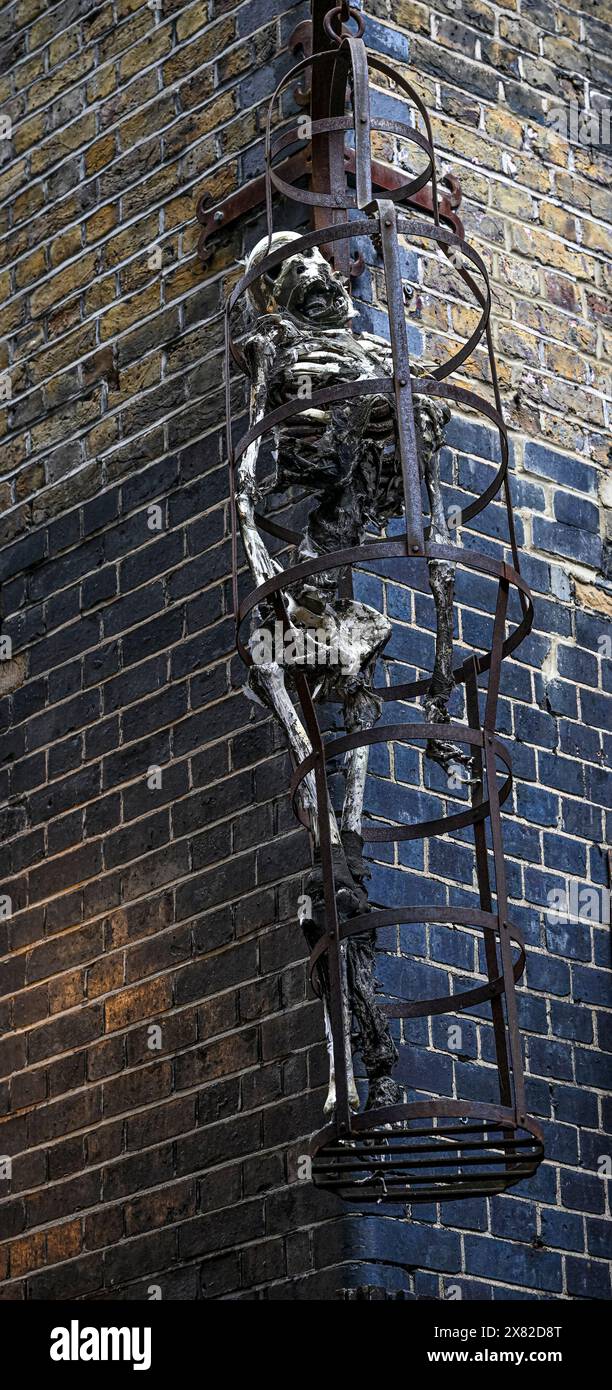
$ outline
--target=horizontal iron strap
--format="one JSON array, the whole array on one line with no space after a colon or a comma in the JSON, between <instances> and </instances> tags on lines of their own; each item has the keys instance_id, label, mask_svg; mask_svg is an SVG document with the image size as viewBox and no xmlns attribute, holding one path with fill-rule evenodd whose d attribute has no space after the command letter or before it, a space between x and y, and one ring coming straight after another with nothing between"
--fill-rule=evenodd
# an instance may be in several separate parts
<instances>
[{"instance_id":1,"label":"horizontal iron strap","mask_svg":"<svg viewBox=\"0 0 612 1390\"><path fill-rule=\"evenodd\" d=\"M462 907L443 907L428 904L422 905L377 909L343 921L339 929L341 939L358 934L379 930L387 926L401 924L420 924L430 922L439 925L460 925L492 931L498 934L500 930L498 917L481 909ZM308 967L311 974L319 958L329 947L329 938L325 934L317 942L309 958ZM524 938L519 927L511 926L511 939L524 951Z\"/></svg>"},{"instance_id":2,"label":"horizontal iron strap","mask_svg":"<svg viewBox=\"0 0 612 1390\"><path fill-rule=\"evenodd\" d=\"M272 251L253 266L238 281L227 300L225 314L229 315L239 297L255 280L268 273L286 259L314 246L364 235L368 236L380 234L379 218L360 219L349 221L318 229ZM398 229L402 234L436 242L443 246L457 247L476 267L482 276L486 287L486 295L480 300L483 311L478 324L462 349L448 359L446 363L432 371L431 376L441 381L466 360L485 333L489 319L491 300L487 271L481 258L466 241L447 229L407 218L401 211L398 217ZM240 359L236 357L235 346L230 340L231 353L240 364Z\"/></svg>"},{"instance_id":3,"label":"horizontal iron strap","mask_svg":"<svg viewBox=\"0 0 612 1390\"><path fill-rule=\"evenodd\" d=\"M485 741L485 731L455 722L441 723L403 722L360 730L328 740L323 747L326 761L357 748L384 742L400 742L410 739L426 740L432 737L448 741L454 739L483 749ZM319 756L316 750L298 764L291 779L289 790L291 795L308 772L312 771ZM510 771L511 765L509 753L499 741L495 740L495 751Z\"/></svg>"},{"instance_id":4,"label":"horizontal iron strap","mask_svg":"<svg viewBox=\"0 0 612 1390\"><path fill-rule=\"evenodd\" d=\"M435 1169L455 1169L486 1164L490 1167L506 1165L509 1155L487 1153L485 1157L481 1152L473 1155L455 1154L430 1158L416 1158L414 1152L403 1150L401 1161L393 1158L391 1165L395 1171L427 1170L427 1180L435 1180ZM347 1162L341 1162L334 1160L333 1171L338 1174L354 1171L361 1172L369 1166L386 1178L385 1165L378 1163L373 1155L369 1165L367 1152L363 1152L360 1157L351 1158L348 1150L345 1150Z\"/></svg>"},{"instance_id":5,"label":"horizontal iron strap","mask_svg":"<svg viewBox=\"0 0 612 1390\"><path fill-rule=\"evenodd\" d=\"M419 130L400 121L375 115L370 120L371 128L381 132L397 134L416 144L426 152L432 160L436 155L427 137ZM350 115L334 116L312 120L308 124L308 134L329 133L354 129L354 116ZM300 131L299 122L273 136L270 145L270 153L273 158L289 146L306 138ZM299 190L300 196L303 196L303 190Z\"/></svg>"},{"instance_id":6,"label":"horizontal iron strap","mask_svg":"<svg viewBox=\"0 0 612 1390\"><path fill-rule=\"evenodd\" d=\"M387 1018L417 1018L441 1015L447 1013L455 1013L499 996L505 992L505 982L502 974L494 980L468 990L444 997L439 997L416 1001L399 1001L392 1003L384 1003L380 1006L383 1013ZM524 949L520 948L518 957L513 966L514 983L518 982L524 972L526 961Z\"/></svg>"},{"instance_id":7,"label":"horizontal iron strap","mask_svg":"<svg viewBox=\"0 0 612 1390\"><path fill-rule=\"evenodd\" d=\"M514 1108L475 1101L439 1098L435 1100L411 1102L384 1107L376 1107L351 1116L351 1128L357 1135L379 1127L411 1120L442 1118L455 1118L482 1119L496 1122L499 1127L517 1131L522 1130L535 1136L539 1143L543 1145L543 1135L538 1123L531 1115L519 1126ZM308 1151L313 1154L327 1142L337 1139L339 1133L333 1121L312 1137Z\"/></svg>"},{"instance_id":8,"label":"horizontal iron strap","mask_svg":"<svg viewBox=\"0 0 612 1390\"><path fill-rule=\"evenodd\" d=\"M497 493L507 473L508 455L508 435L502 418L492 405L476 393L446 382L439 382L430 377L422 378L415 376L412 382L413 396L438 397L455 401L487 416L496 426L499 432L502 461L495 476L483 493L461 511L460 525L464 525L483 510ZM302 533L283 526L257 511L255 518L260 529L278 538L296 545L303 539ZM241 454L242 439L234 454L236 460ZM429 538L430 530L429 526L425 532L425 538Z\"/></svg>"},{"instance_id":9,"label":"horizontal iron strap","mask_svg":"<svg viewBox=\"0 0 612 1390\"><path fill-rule=\"evenodd\" d=\"M491 1147L506 1150L510 1147L532 1147L535 1141L532 1136L508 1137L492 1121L452 1128L443 1126L397 1131L371 1130L362 1140L363 1147L362 1152L391 1154L404 1152L408 1142L422 1138L429 1142L415 1146L418 1152L445 1152L448 1144L448 1152L463 1148L480 1149ZM350 1140L339 1139L326 1145L326 1153L332 1154L356 1151L357 1142L353 1136ZM478 1136L471 1141L470 1135Z\"/></svg>"},{"instance_id":10,"label":"horizontal iron strap","mask_svg":"<svg viewBox=\"0 0 612 1390\"><path fill-rule=\"evenodd\" d=\"M289 567L260 584L241 602L238 615L241 624L249 612L265 598L321 571L343 568L350 564L363 563L369 560L386 560L396 558L411 558L407 552L405 538L387 538L343 550L328 552ZM427 544L425 555L417 558L446 559L504 580L524 591L531 600L531 594L525 581L511 566L490 556L451 545Z\"/></svg>"},{"instance_id":11,"label":"horizontal iron strap","mask_svg":"<svg viewBox=\"0 0 612 1390\"><path fill-rule=\"evenodd\" d=\"M226 307L226 313L231 312L239 296L260 276L279 265L289 256L316 246L322 243L326 244L349 237L368 236L377 232L378 226L377 218L366 217L312 231L291 242L289 247L285 244L268 254L263 261L258 262L240 278L228 297ZM260 268L265 264L265 272Z\"/></svg>"},{"instance_id":12,"label":"horizontal iron strap","mask_svg":"<svg viewBox=\"0 0 612 1390\"><path fill-rule=\"evenodd\" d=\"M234 451L234 460L236 463L253 441L285 420L308 411L317 406L352 398L371 395L392 395L394 390L394 382L392 377L374 377L360 379L317 389L306 398L297 397L288 401L272 410L242 436Z\"/></svg>"},{"instance_id":13,"label":"horizontal iron strap","mask_svg":"<svg viewBox=\"0 0 612 1390\"><path fill-rule=\"evenodd\" d=\"M478 824L490 815L490 800L485 798L478 806L470 806L464 811L423 822L408 825L383 822L373 823L370 819L362 828L362 839L368 843L407 842L443 834L472 825ZM498 799L500 806L504 804L510 793L513 783L513 778L511 772L500 787Z\"/></svg>"}]
</instances>

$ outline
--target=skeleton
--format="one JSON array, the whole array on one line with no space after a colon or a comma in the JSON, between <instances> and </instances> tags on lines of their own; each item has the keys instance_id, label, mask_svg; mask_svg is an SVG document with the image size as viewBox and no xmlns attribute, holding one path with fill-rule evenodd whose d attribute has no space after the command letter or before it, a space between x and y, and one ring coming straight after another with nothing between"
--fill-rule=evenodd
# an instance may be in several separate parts
<instances>
[{"instance_id":1,"label":"skeleton","mask_svg":"<svg viewBox=\"0 0 612 1390\"><path fill-rule=\"evenodd\" d=\"M349 326L354 313L347 290L317 248L289 255L273 273L258 277L247 291L247 333L242 347L251 380L250 407L251 425L280 404L334 383L393 375L393 361L389 343L368 333L353 336ZM309 407L278 425L274 437L275 477L269 491L300 483L317 500L293 559L295 563L362 543L367 527L379 531L403 510L403 490L392 397L377 395L331 404L328 409ZM293 670L302 670L318 699L341 702L346 732L365 730L378 721L382 703L371 687L375 664L391 634L391 623L371 606L340 595L341 575L323 570L300 585L282 590L284 607L298 655L293 668L274 660L255 659L255 641L274 625L274 610L263 605L254 610L247 694L271 710L284 729L294 761L302 761L313 750L292 698ZM360 1107L353 1074L351 1026L355 1019L356 1041L368 1078L368 1107L396 1103L402 1095L391 1075L398 1054L376 996L373 932L351 937L342 946L345 1051L351 1108ZM345 754L346 787L340 821L329 807L338 916L343 919L368 911L361 827L369 749L361 747ZM448 701L452 688L452 617L454 565L431 559L428 565L437 618L436 657L432 678L423 704L427 721L448 723ZM450 538L442 500L438 453L451 412L442 400L415 397L415 424L420 468L429 494L432 540L445 544ZM268 551L256 526L255 507L261 493L256 478L259 447L258 439L247 448L237 470L237 510L248 565L257 586L283 570ZM309 817L314 846L314 867L307 881L301 923L311 948L325 930L316 797L312 773L301 783L300 800ZM448 772L463 775L467 758L449 742L430 740L426 752ZM325 1113L332 1112L336 1100L326 967L319 967L331 1070ZM258 243L246 263L249 270L273 249L296 238L297 233L281 232ZM305 632L310 642L308 663L300 660ZM331 643L339 658L333 667L328 660Z\"/></svg>"}]
</instances>

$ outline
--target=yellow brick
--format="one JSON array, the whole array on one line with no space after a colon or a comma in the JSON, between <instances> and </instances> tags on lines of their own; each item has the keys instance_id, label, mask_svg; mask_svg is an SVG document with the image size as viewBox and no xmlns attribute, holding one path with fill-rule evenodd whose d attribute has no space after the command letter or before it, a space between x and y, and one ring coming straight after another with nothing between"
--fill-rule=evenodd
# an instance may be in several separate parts
<instances>
[{"instance_id":1,"label":"yellow brick","mask_svg":"<svg viewBox=\"0 0 612 1390\"><path fill-rule=\"evenodd\" d=\"M586 363L574 352L564 344L546 343L544 347L546 368L562 378L581 384L588 384L588 371Z\"/></svg>"},{"instance_id":2,"label":"yellow brick","mask_svg":"<svg viewBox=\"0 0 612 1390\"><path fill-rule=\"evenodd\" d=\"M589 221L582 222L582 244L586 245L589 249L602 252L608 256L612 256L612 236L608 228Z\"/></svg>"},{"instance_id":3,"label":"yellow brick","mask_svg":"<svg viewBox=\"0 0 612 1390\"><path fill-rule=\"evenodd\" d=\"M491 204L493 208L523 220L534 220L537 214L537 207L529 191L515 184L505 184L492 179L491 184Z\"/></svg>"},{"instance_id":4,"label":"yellow brick","mask_svg":"<svg viewBox=\"0 0 612 1390\"><path fill-rule=\"evenodd\" d=\"M137 73L157 62L171 50L172 44L171 30L169 26L163 26L149 34L126 53L120 61L119 70L119 77L121 82L125 82Z\"/></svg>"},{"instance_id":5,"label":"yellow brick","mask_svg":"<svg viewBox=\"0 0 612 1390\"><path fill-rule=\"evenodd\" d=\"M109 408L113 409L123 403L131 397L150 387L159 383L161 375L161 362L158 356L153 354L133 364L127 368L123 368L120 373L118 386L109 388L108 397Z\"/></svg>"},{"instance_id":6,"label":"yellow brick","mask_svg":"<svg viewBox=\"0 0 612 1390\"><path fill-rule=\"evenodd\" d=\"M46 260L44 247L40 247L30 255L18 263L15 270L15 280L17 289L21 289L32 284L45 275L46 271Z\"/></svg>"},{"instance_id":7,"label":"yellow brick","mask_svg":"<svg viewBox=\"0 0 612 1390\"><path fill-rule=\"evenodd\" d=\"M110 95L115 89L117 82L115 70L111 64L106 64L99 69L91 78L87 85L86 91L88 104L92 104L96 101Z\"/></svg>"},{"instance_id":8,"label":"yellow brick","mask_svg":"<svg viewBox=\"0 0 612 1390\"><path fill-rule=\"evenodd\" d=\"M540 220L543 226L565 239L575 242L578 240L576 220L565 210L550 202L542 201L539 208Z\"/></svg>"},{"instance_id":9,"label":"yellow brick","mask_svg":"<svg viewBox=\"0 0 612 1390\"><path fill-rule=\"evenodd\" d=\"M511 237L512 246L518 253L536 260L549 267L562 270L567 274L585 278L586 272L585 258L578 252L567 246L564 242L534 228L512 224Z\"/></svg>"},{"instance_id":10,"label":"yellow brick","mask_svg":"<svg viewBox=\"0 0 612 1390\"><path fill-rule=\"evenodd\" d=\"M497 336L499 350L508 356L526 362L531 365L536 366L540 365L539 341L538 337L515 327L502 326L498 327Z\"/></svg>"},{"instance_id":11,"label":"yellow brick","mask_svg":"<svg viewBox=\"0 0 612 1390\"><path fill-rule=\"evenodd\" d=\"M90 282L96 271L96 253L90 252L71 264L33 291L30 300L30 309L33 317L43 313L51 306L64 300Z\"/></svg>"},{"instance_id":12,"label":"yellow brick","mask_svg":"<svg viewBox=\"0 0 612 1390\"><path fill-rule=\"evenodd\" d=\"M48 51L48 67L52 68L65 61L80 49L80 35L76 26L58 35L50 44Z\"/></svg>"},{"instance_id":13,"label":"yellow brick","mask_svg":"<svg viewBox=\"0 0 612 1390\"><path fill-rule=\"evenodd\" d=\"M52 1015L77 1007L84 1002L84 971L76 970L49 981L49 1008Z\"/></svg>"},{"instance_id":14,"label":"yellow brick","mask_svg":"<svg viewBox=\"0 0 612 1390\"><path fill-rule=\"evenodd\" d=\"M44 135L46 122L44 113L39 113L18 125L14 130L13 143L16 154L20 154L26 151L33 145L41 141Z\"/></svg>"},{"instance_id":15,"label":"yellow brick","mask_svg":"<svg viewBox=\"0 0 612 1390\"><path fill-rule=\"evenodd\" d=\"M69 228L52 241L49 248L49 256L51 264L54 267L78 254L81 249L81 226L74 226Z\"/></svg>"},{"instance_id":16,"label":"yellow brick","mask_svg":"<svg viewBox=\"0 0 612 1390\"><path fill-rule=\"evenodd\" d=\"M115 302L115 288L113 276L107 276L95 282L83 294L83 308L84 316L98 313Z\"/></svg>"},{"instance_id":17,"label":"yellow brick","mask_svg":"<svg viewBox=\"0 0 612 1390\"><path fill-rule=\"evenodd\" d=\"M160 291L159 284L155 283L127 300L123 300L107 310L101 321L100 327L101 339L104 341L124 331L159 308L160 302Z\"/></svg>"},{"instance_id":18,"label":"yellow brick","mask_svg":"<svg viewBox=\"0 0 612 1390\"><path fill-rule=\"evenodd\" d=\"M107 165L114 159L116 152L116 141L114 133L109 133L98 140L86 151L85 158L86 172L88 176L96 173Z\"/></svg>"},{"instance_id":19,"label":"yellow brick","mask_svg":"<svg viewBox=\"0 0 612 1390\"><path fill-rule=\"evenodd\" d=\"M226 19L214 25L197 39L176 52L163 67L164 84L168 86L181 78L189 75L196 69L214 59L230 45L235 35L235 24L233 19Z\"/></svg>"},{"instance_id":20,"label":"yellow brick","mask_svg":"<svg viewBox=\"0 0 612 1390\"><path fill-rule=\"evenodd\" d=\"M117 225L119 214L118 204L107 204L97 211L85 222L85 234L87 243L92 243L104 236Z\"/></svg>"},{"instance_id":21,"label":"yellow brick","mask_svg":"<svg viewBox=\"0 0 612 1390\"><path fill-rule=\"evenodd\" d=\"M527 295L537 295L539 288L539 274L537 268L530 263L505 254L498 254L495 259L495 280L499 280L502 286L509 286Z\"/></svg>"},{"instance_id":22,"label":"yellow brick","mask_svg":"<svg viewBox=\"0 0 612 1390\"><path fill-rule=\"evenodd\" d=\"M33 151L31 157L31 171L34 176L47 170L50 166L63 160L69 153L79 149L95 135L96 118L94 113L90 112L81 116L78 120L69 125L65 126Z\"/></svg>"},{"instance_id":23,"label":"yellow brick","mask_svg":"<svg viewBox=\"0 0 612 1390\"><path fill-rule=\"evenodd\" d=\"M394 23L409 32L420 32L426 34L430 34L429 9L426 5L414 3L414 0L396 0L393 11Z\"/></svg>"},{"instance_id":24,"label":"yellow brick","mask_svg":"<svg viewBox=\"0 0 612 1390\"><path fill-rule=\"evenodd\" d=\"M156 242L159 235L159 213L152 213L126 229L117 233L106 242L104 249L104 264L107 269L117 266L131 256L138 247L142 248L143 258L146 254L147 247Z\"/></svg>"}]
</instances>

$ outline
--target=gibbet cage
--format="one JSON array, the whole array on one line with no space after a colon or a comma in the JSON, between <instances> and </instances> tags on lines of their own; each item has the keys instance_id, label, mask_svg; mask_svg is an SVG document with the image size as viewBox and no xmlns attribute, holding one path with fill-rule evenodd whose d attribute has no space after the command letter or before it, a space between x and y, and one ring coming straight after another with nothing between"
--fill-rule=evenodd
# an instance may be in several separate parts
<instances>
[{"instance_id":1,"label":"gibbet cage","mask_svg":"<svg viewBox=\"0 0 612 1390\"><path fill-rule=\"evenodd\" d=\"M508 448L490 327L491 293L484 261L465 239L451 199L440 195L430 122L426 108L406 78L364 46L364 14L344 4L326 12L324 0L313 0L312 52L285 74L268 106L265 189L268 244L272 245L274 189L311 212L314 230L272 251L243 275L228 297L226 309L226 395L233 520L233 582L238 651L247 666L252 660L242 626L260 603L269 601L283 630L289 625L283 591L323 570L341 572L345 578L365 562L397 566L400 581L429 559L448 560L460 570L497 581L490 649L467 655L453 670L455 684L464 688L467 723L396 722L332 738L324 733L315 696L303 671L294 672L295 691L313 751L295 766L289 789L299 821L312 831L308 815L295 799L302 781L312 773L316 787L318 851L322 867L326 928L310 955L309 970L315 990L319 963L326 958L336 1091L335 1115L311 1141L312 1182L351 1201L418 1203L499 1193L534 1174L543 1155L542 1132L527 1110L515 987L525 968L524 940L509 916L500 809L513 787L510 756L495 732L502 663L531 631L533 601L520 569L508 477ZM239 600L239 570L234 481L236 466L251 444L302 411L371 394L393 399L404 496L404 532L290 565ZM490 1006L499 1103L442 1097L351 1111L343 1021L342 949L351 936L429 923L478 935L481 981L442 997L390 1000L381 1007L396 1023ZM479 906L426 904L374 908L344 920L339 919L330 829L329 767L333 760L359 747L430 740L451 741L468 747L474 772L466 807L437 818L393 825L370 820L362 829L364 843L415 841L471 827ZM232 411L232 365L246 374L246 365L231 315L250 286L297 252L319 247L343 277L360 274L364 260L351 256L350 242L370 238L381 258L393 361L393 375L324 386L269 411L234 442ZM414 399L420 395L442 399L493 424L499 437L499 463L493 480L453 520L465 526L503 493L510 561L457 544L438 544L425 524L414 420ZM411 370L399 237L437 249L473 298L480 319L462 347L424 375ZM417 147L426 157L425 169L409 178L372 158L371 131L384 132ZM369 71L393 83L421 119L424 129L373 112ZM272 131L276 102L307 68L312 70L309 119ZM483 343L487 378L494 402L451 380ZM429 677L376 688L383 702L411 701L429 688ZM301 534L258 513L260 530L293 547ZM278 157L307 137L307 149L278 165ZM305 173L311 186L297 186Z\"/></svg>"}]
</instances>

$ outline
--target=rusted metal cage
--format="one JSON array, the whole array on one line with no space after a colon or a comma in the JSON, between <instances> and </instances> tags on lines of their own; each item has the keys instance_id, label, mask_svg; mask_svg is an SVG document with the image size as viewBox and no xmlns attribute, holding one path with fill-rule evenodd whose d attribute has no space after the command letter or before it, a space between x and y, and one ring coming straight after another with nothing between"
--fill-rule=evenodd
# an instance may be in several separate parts
<instances>
[{"instance_id":1,"label":"rusted metal cage","mask_svg":"<svg viewBox=\"0 0 612 1390\"><path fill-rule=\"evenodd\" d=\"M337 1097L334 1119L311 1141L313 1183L360 1202L420 1202L501 1192L534 1173L543 1154L541 1128L527 1112L515 989L525 967L524 942L509 917L500 810L513 784L508 751L496 736L496 714L502 662L531 630L532 598L520 571L508 480L508 449L490 327L491 290L483 260L464 240L460 223L438 189L431 126L425 107L409 82L388 63L365 50L363 14L340 5L326 14L314 3L314 52L285 75L270 103L267 134L267 219L271 238L273 189L312 211L315 229L274 251L241 278L229 297L226 315L228 443L231 473L253 439L307 406L299 397L269 413L234 445L231 421L231 363L244 371L244 360L231 326L231 314L247 287L297 250L319 246L342 274L350 274L350 240L371 237L381 252L394 367L393 376L338 384L313 391L308 407L370 394L394 396L405 503L405 532L294 565L258 587L239 603L237 539L234 520L233 558L238 650L246 663L252 660L242 632L245 621L262 599L271 600L280 623L287 621L281 590L323 569L349 570L366 562L395 561L406 577L411 566L433 556L497 581L497 594L490 650L467 656L454 670L455 682L465 688L467 723L399 722L333 738L322 734L317 706L305 677L297 672L295 683L313 754L293 769L291 796L311 771L316 783L327 929L310 956L311 979L323 952L328 964ZM353 1114L349 1108L341 1003L341 943L352 934L418 922L467 927L481 934L484 960L483 980L446 997L385 1003L388 1017L409 1020L490 1005L500 1102L493 1104L458 1098L419 1100ZM362 838L370 843L435 837L470 826L472 830L480 907L442 907L437 903L379 909L342 922L338 918L328 815L328 769L332 759L360 745L432 738L468 745L480 778L471 786L470 801L458 812L418 824L365 824ZM505 502L511 563L460 545L433 545L424 522L412 400L418 393L444 399L494 425L499 437L499 465L493 481L461 511L464 526L501 494ZM463 346L425 376L411 373L399 236L439 247L480 312L478 323ZM272 117L279 97L308 68L312 69L311 188L301 189L276 173L275 160L301 138L297 124L272 135ZM371 146L373 129L403 137L425 155L425 169L377 197ZM394 83L423 122L424 132L409 123L372 114L370 99L369 70ZM451 380L482 343L495 404ZM410 701L427 689L427 678L378 689L383 700ZM300 534L259 516L260 528L285 542L298 544ZM509 595L518 598L516 622L508 622ZM490 827L493 876L490 871L486 824ZM485 704L481 719L479 687Z\"/></svg>"}]
</instances>

